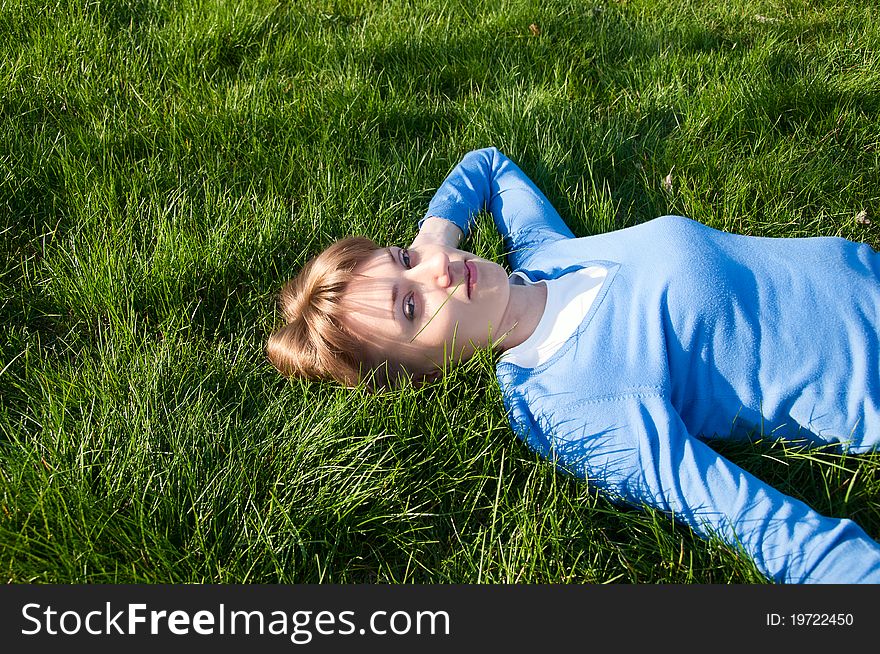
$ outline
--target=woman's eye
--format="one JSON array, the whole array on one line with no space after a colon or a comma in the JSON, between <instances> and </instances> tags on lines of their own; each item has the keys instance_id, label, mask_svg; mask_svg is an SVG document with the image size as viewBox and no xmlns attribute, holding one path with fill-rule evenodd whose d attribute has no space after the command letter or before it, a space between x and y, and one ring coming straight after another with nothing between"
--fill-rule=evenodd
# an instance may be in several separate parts
<instances>
[{"instance_id":1,"label":"woman's eye","mask_svg":"<svg viewBox=\"0 0 880 654\"><path fill-rule=\"evenodd\" d=\"M403 264L407 269L411 268L410 253L405 249L401 249L400 253L401 260Z\"/></svg>"},{"instance_id":2,"label":"woman's eye","mask_svg":"<svg viewBox=\"0 0 880 654\"><path fill-rule=\"evenodd\" d=\"M415 304L412 292L404 297L403 304L403 314L408 320L413 321L415 317Z\"/></svg>"}]
</instances>

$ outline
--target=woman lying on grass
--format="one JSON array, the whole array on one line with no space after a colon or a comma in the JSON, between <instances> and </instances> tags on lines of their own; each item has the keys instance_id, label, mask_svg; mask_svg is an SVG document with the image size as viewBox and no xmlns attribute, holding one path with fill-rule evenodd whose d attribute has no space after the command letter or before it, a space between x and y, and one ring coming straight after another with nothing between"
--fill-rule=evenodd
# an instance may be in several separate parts
<instances>
[{"instance_id":1,"label":"woman lying on grass","mask_svg":"<svg viewBox=\"0 0 880 654\"><path fill-rule=\"evenodd\" d=\"M370 375L387 383L401 372L420 380L437 377L447 363L465 360L479 348L491 347L501 352L496 370L513 431L562 470L587 480L613 500L667 511L705 537L713 535L746 552L765 575L778 582L880 583L880 545L852 520L829 518L757 479L707 446L706 438L775 438L863 453L878 449L880 434L880 256L870 246L836 238L760 238L723 233L682 217L668 216L606 234L576 239L546 198L513 162L493 147L468 153L436 192L410 248L381 247L362 237L340 240L312 260L280 293L287 324L269 337L268 356L283 374L335 379L350 386ZM488 209L504 239L514 272L455 248L475 215Z\"/></svg>"}]
</instances>

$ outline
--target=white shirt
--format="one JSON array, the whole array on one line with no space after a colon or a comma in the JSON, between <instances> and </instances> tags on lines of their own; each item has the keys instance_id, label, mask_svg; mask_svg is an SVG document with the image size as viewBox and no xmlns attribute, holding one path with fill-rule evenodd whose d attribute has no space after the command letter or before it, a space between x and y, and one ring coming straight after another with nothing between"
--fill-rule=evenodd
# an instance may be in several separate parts
<instances>
[{"instance_id":1,"label":"white shirt","mask_svg":"<svg viewBox=\"0 0 880 654\"><path fill-rule=\"evenodd\" d=\"M588 313L600 290L607 274L607 269L602 266L594 265L565 274L559 278L532 282L523 273L513 272L510 277L513 284L526 284L545 283L547 290L546 304L539 322L532 334L520 344L506 351L501 355L500 360L525 368L534 368L549 360L562 345L576 330Z\"/></svg>"}]
</instances>

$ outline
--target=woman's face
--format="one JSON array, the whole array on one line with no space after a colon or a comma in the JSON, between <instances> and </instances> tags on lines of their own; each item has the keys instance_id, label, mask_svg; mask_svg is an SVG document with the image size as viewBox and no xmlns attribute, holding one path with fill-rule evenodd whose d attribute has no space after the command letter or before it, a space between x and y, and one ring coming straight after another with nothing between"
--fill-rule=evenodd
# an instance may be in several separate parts
<instances>
[{"instance_id":1,"label":"woman's face","mask_svg":"<svg viewBox=\"0 0 880 654\"><path fill-rule=\"evenodd\" d=\"M485 347L500 339L504 333L510 292L508 273L499 264L477 257L468 252L437 244L423 244L406 249L395 247L380 249L355 269L356 276L346 295L346 324L367 346L373 358L401 363L412 375L427 374L444 365L445 360L455 363L468 359L477 348Z\"/></svg>"}]
</instances>

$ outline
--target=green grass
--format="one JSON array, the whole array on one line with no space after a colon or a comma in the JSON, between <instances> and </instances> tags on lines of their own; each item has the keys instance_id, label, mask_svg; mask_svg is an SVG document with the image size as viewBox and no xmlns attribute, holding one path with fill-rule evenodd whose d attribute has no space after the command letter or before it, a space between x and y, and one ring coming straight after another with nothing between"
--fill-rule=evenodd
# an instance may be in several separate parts
<instances>
[{"instance_id":1,"label":"green grass","mask_svg":"<svg viewBox=\"0 0 880 654\"><path fill-rule=\"evenodd\" d=\"M14 582L578 582L697 583L762 581L750 563L719 543L702 541L660 514L620 510L540 460L515 439L506 422L489 355L483 354L434 385L379 395L278 378L263 356L263 341L276 322L272 295L306 260L338 237L359 232L386 243L408 243L433 191L465 151L490 144L500 147L542 187L577 235L589 235L676 212L736 233L773 236L839 235L880 247L880 24L875 0L816 0L452 1L121 0L110 2L0 0L0 476L0 578ZM759 476L829 514L855 518L875 538L880 537L880 455L844 459L760 444L725 446L724 453ZM484 222L466 244L484 257L501 255L500 241Z\"/></svg>"}]
</instances>

